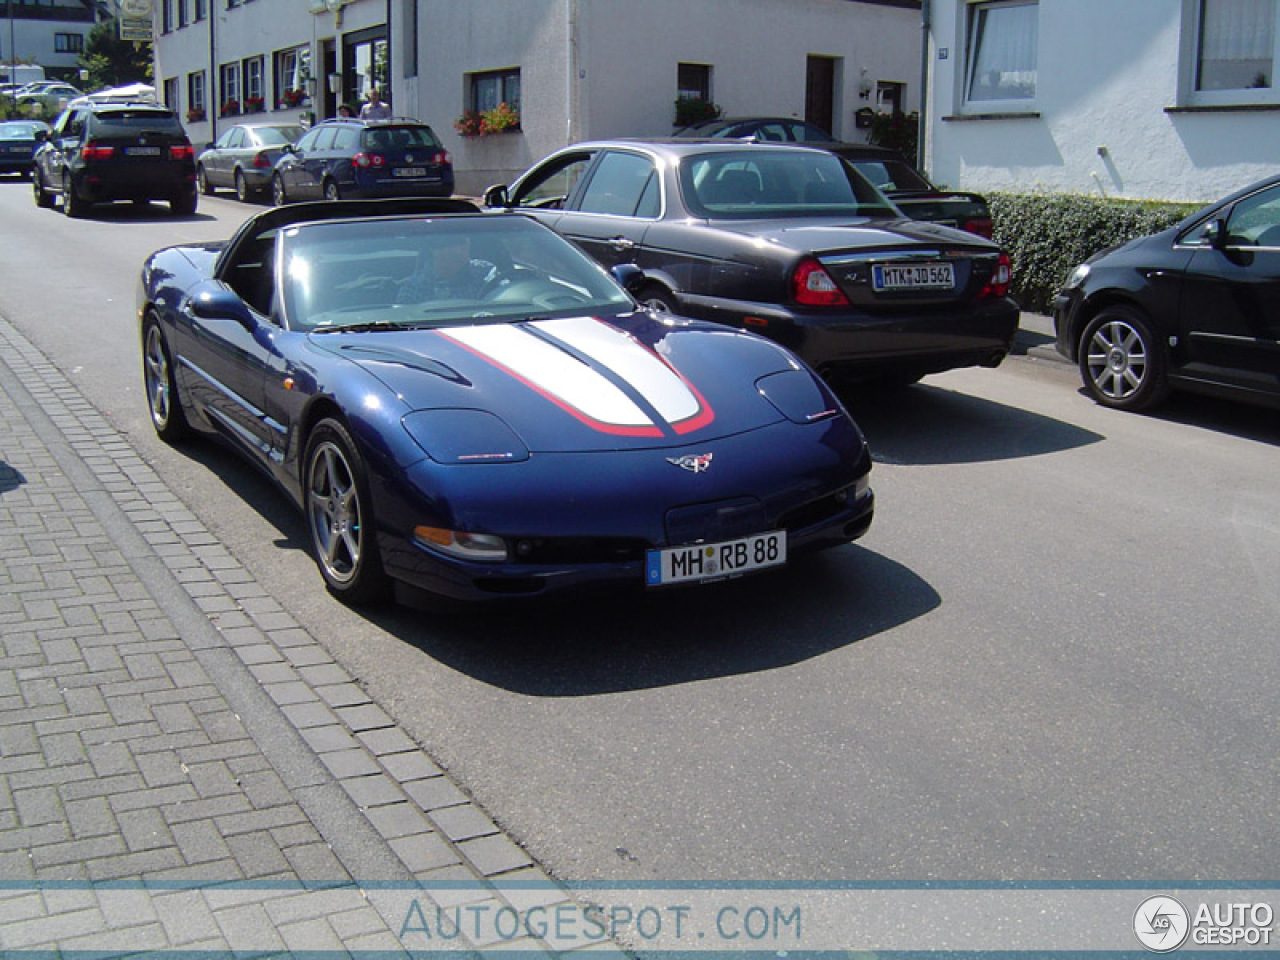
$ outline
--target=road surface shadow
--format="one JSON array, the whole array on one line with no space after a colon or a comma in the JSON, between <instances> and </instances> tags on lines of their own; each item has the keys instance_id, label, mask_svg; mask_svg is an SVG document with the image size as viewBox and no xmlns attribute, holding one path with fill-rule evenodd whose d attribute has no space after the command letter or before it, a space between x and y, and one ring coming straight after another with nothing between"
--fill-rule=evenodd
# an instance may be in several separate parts
<instances>
[{"instance_id":1,"label":"road surface shadow","mask_svg":"<svg viewBox=\"0 0 1280 960\"><path fill-rule=\"evenodd\" d=\"M402 605L364 611L371 621L452 668L496 687L536 697L577 697L640 690L784 668L868 639L936 609L942 600L931 586L906 567L863 547L851 545L799 560L788 569L725 583L659 592L612 594L528 604L502 609Z\"/></svg>"},{"instance_id":2,"label":"road surface shadow","mask_svg":"<svg viewBox=\"0 0 1280 960\"><path fill-rule=\"evenodd\" d=\"M986 462L1037 456L1079 447L1104 440L1103 436L1072 424L1003 404L925 383L901 389L848 388L841 392L841 400L867 436L875 461L903 465L932 465Z\"/></svg>"},{"instance_id":3,"label":"road surface shadow","mask_svg":"<svg viewBox=\"0 0 1280 960\"><path fill-rule=\"evenodd\" d=\"M1280 420L1275 409L1204 395L1178 392L1154 409L1141 414L1124 414L1130 416L1144 416L1206 430L1280 447ZM1085 389L1081 388L1079 393L1092 401Z\"/></svg>"}]
</instances>

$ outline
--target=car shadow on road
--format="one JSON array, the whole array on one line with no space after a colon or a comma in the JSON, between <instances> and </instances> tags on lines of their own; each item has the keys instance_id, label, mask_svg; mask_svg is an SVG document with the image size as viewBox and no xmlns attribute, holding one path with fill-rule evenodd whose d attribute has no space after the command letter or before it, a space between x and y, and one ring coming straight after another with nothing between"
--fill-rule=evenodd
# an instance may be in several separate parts
<instances>
[{"instance_id":1,"label":"car shadow on road","mask_svg":"<svg viewBox=\"0 0 1280 960\"><path fill-rule=\"evenodd\" d=\"M851 388L841 392L841 399L866 436L876 462L903 465L932 465L985 462L1036 456L1080 447L1101 441L1103 436L1078 426L1015 407L924 383L901 389Z\"/></svg>"},{"instance_id":2,"label":"car shadow on road","mask_svg":"<svg viewBox=\"0 0 1280 960\"><path fill-rule=\"evenodd\" d=\"M1187 392L1174 394L1154 409L1145 413L1123 415L1128 416L1144 416L1275 446L1280 446L1280 419L1274 409L1231 400ZM1082 387L1079 394L1090 399L1086 390Z\"/></svg>"},{"instance_id":3,"label":"car shadow on road","mask_svg":"<svg viewBox=\"0 0 1280 960\"><path fill-rule=\"evenodd\" d=\"M656 592L607 594L504 608L449 609L442 614L405 605L368 611L371 621L449 667L496 687L535 697L576 697L641 690L785 668L870 639L937 608L942 600L930 585L903 565L862 546L850 545L801 559L788 569L725 583Z\"/></svg>"},{"instance_id":4,"label":"car shadow on road","mask_svg":"<svg viewBox=\"0 0 1280 960\"><path fill-rule=\"evenodd\" d=\"M113 223L153 223L158 221L171 222L195 222L216 220L212 216L198 212L184 215L174 215L165 201L143 202L117 202L95 205L91 209L86 218Z\"/></svg>"}]
</instances>

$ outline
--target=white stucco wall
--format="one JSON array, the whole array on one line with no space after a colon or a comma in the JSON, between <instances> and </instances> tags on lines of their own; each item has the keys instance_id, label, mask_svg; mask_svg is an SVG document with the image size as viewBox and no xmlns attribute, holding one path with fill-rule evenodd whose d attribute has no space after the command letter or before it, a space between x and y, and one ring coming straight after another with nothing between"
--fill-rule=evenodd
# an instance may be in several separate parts
<instances>
[{"instance_id":1,"label":"white stucco wall","mask_svg":"<svg viewBox=\"0 0 1280 960\"><path fill-rule=\"evenodd\" d=\"M947 120L964 112L960 97L964 65L963 0L934 0L930 122L925 164L934 180L960 189L1021 191L1062 191L1140 199L1206 202L1275 172L1280 152L1280 113L1243 111L1213 112L1167 112L1179 104L1179 62L1186 55L1183 24L1186 4L1178 0L1039 0L1037 97L1029 106L1039 118ZM947 48L947 60L939 59L939 48Z\"/></svg>"}]
</instances>

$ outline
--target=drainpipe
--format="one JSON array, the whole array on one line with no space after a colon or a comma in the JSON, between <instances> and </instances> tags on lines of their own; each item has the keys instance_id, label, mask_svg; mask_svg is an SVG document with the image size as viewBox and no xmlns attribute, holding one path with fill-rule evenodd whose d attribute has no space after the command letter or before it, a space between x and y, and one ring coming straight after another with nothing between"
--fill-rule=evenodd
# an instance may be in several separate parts
<instances>
[{"instance_id":1,"label":"drainpipe","mask_svg":"<svg viewBox=\"0 0 1280 960\"><path fill-rule=\"evenodd\" d=\"M217 140L218 99L217 94L219 79L217 69L215 34L216 6L217 0L209 0L206 8L209 26L209 56L210 70L207 78L205 95L206 113L210 125L209 141L213 142Z\"/></svg>"},{"instance_id":2,"label":"drainpipe","mask_svg":"<svg viewBox=\"0 0 1280 960\"><path fill-rule=\"evenodd\" d=\"M580 135L580 127L579 112L580 108L579 57L579 10L578 0L567 0L568 33L569 51L567 101L568 116L567 121L567 141L571 143L576 142Z\"/></svg>"},{"instance_id":3,"label":"drainpipe","mask_svg":"<svg viewBox=\"0 0 1280 960\"><path fill-rule=\"evenodd\" d=\"M926 137L928 126L928 102L930 59L931 11L931 0L922 0L922 34L921 57L920 103L918 127L918 148L917 163L920 170L928 175L925 160Z\"/></svg>"}]
</instances>

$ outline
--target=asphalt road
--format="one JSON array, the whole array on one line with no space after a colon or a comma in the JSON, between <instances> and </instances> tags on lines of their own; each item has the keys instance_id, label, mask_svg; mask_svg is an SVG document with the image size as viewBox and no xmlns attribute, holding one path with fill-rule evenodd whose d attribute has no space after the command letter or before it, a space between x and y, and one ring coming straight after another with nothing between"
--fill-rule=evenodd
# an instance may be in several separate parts
<instances>
[{"instance_id":1,"label":"asphalt road","mask_svg":"<svg viewBox=\"0 0 1280 960\"><path fill-rule=\"evenodd\" d=\"M488 614L455 615L403 607L355 613L328 598L305 551L301 522L265 480L219 447L200 442L174 451L153 438L142 397L132 300L137 268L148 251L171 242L225 237L250 210L228 198L203 200L197 217L172 220L164 207L122 207L92 221L74 221L34 208L25 182L0 180L0 311L50 355L228 546L493 815L562 880L629 883L907 881L1153 882L1274 879L1280 852L1275 786L1280 780L1280 487L1280 425L1272 412L1179 398L1154 417L1110 413L1083 398L1073 369L1035 357L1013 358L998 370L955 371L901 392L848 397L876 455L877 521L864 540L785 571L715 588Z\"/></svg>"}]
</instances>

